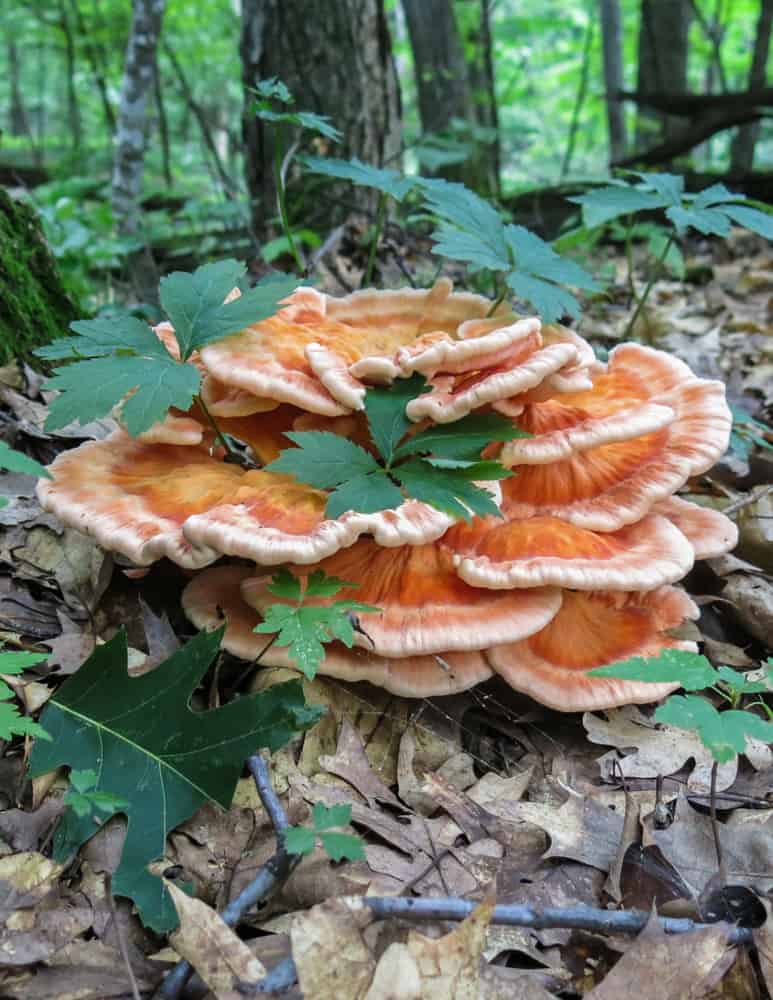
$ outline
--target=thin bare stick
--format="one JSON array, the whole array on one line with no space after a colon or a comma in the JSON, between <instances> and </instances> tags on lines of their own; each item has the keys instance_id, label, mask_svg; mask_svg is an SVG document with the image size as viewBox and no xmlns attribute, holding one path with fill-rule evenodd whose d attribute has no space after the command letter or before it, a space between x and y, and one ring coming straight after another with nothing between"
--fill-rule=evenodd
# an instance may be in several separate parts
<instances>
[{"instance_id":1,"label":"thin bare stick","mask_svg":"<svg viewBox=\"0 0 773 1000\"><path fill-rule=\"evenodd\" d=\"M118 920L114 897L112 891L112 878L110 873L105 873L105 881L106 899L113 923L120 952L125 965L134 1000L142 1000L136 979L132 968L124 934Z\"/></svg>"},{"instance_id":2,"label":"thin bare stick","mask_svg":"<svg viewBox=\"0 0 773 1000\"><path fill-rule=\"evenodd\" d=\"M261 755L255 754L248 759L248 766L253 776L258 794L275 831L277 843L277 848L274 854L258 871L253 879L238 896L221 911L220 916L227 926L233 927L240 921L245 912L264 901L284 883L301 859L301 855L287 854L284 833L289 825L286 814L272 785L268 763ZM154 995L155 1000L179 1000L193 969L188 961L181 961L169 973Z\"/></svg>"},{"instance_id":3,"label":"thin bare stick","mask_svg":"<svg viewBox=\"0 0 773 1000\"><path fill-rule=\"evenodd\" d=\"M716 787L718 763L715 759L712 766L710 792L710 814L712 833L714 841L719 876L723 887L727 885L728 879L727 867L724 858L719 832L719 825L716 813Z\"/></svg>"}]
</instances>

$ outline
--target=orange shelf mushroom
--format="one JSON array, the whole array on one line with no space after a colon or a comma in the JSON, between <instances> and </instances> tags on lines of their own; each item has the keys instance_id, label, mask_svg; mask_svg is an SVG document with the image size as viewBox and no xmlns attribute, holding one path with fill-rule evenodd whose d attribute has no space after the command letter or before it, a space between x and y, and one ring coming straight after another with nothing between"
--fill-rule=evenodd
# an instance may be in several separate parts
<instances>
[{"instance_id":1,"label":"orange shelf mushroom","mask_svg":"<svg viewBox=\"0 0 773 1000\"><path fill-rule=\"evenodd\" d=\"M588 670L632 655L651 656L668 647L693 648L670 634L697 610L677 584L697 559L718 555L736 544L736 528L725 516L674 496L690 477L709 469L726 448L732 422L721 383L697 378L685 364L661 352L634 344L620 345L602 365L586 342L572 331L521 318L477 295L455 292L445 278L429 290L363 291L338 299L300 287L275 316L203 349L193 361L204 374L202 399L222 430L244 442L260 467L291 445L285 433L323 429L369 447L364 401L367 390L420 372L430 388L407 404L406 415L419 429L447 424L476 411L503 414L529 436L489 444L483 453L514 471L510 479L482 484L500 504L503 517L475 517L462 522L420 500L408 499L396 509L326 515L327 493L270 470L227 463L203 410L176 412L135 440L122 431L59 456L38 491L44 507L142 567L164 556L197 571L183 594L183 608L196 627L209 627L226 618L225 646L240 657L255 658L266 639L253 631L266 607L279 601L265 587L272 568L285 563L301 578L318 569L357 585L356 598L381 610L363 613L353 649L331 642L321 672L344 679L369 681L400 695L421 697L459 692L498 674L513 687L558 710L594 709L658 699L670 686L590 677ZM291 666L286 651L274 645L262 657L266 665ZM225 564L205 569L225 555L251 561L256 567ZM166 325L157 332L171 352L176 345Z\"/></svg>"}]
</instances>

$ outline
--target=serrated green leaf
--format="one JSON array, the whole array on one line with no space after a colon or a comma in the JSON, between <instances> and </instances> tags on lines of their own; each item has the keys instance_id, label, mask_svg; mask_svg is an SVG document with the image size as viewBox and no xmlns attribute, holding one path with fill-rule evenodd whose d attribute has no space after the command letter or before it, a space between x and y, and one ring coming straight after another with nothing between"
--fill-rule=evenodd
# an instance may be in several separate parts
<instances>
[{"instance_id":1,"label":"serrated green leaf","mask_svg":"<svg viewBox=\"0 0 773 1000\"><path fill-rule=\"evenodd\" d=\"M383 469L370 474L354 476L331 492L326 505L326 515L330 518L336 518L349 511L364 513L376 513L383 510L397 509L405 501L405 497Z\"/></svg>"},{"instance_id":2,"label":"serrated green leaf","mask_svg":"<svg viewBox=\"0 0 773 1000\"><path fill-rule=\"evenodd\" d=\"M374 188L400 202L417 183L417 178L407 177L397 171L365 164L356 158L349 160L341 160L312 156L306 156L299 159L311 173L352 181L356 185Z\"/></svg>"},{"instance_id":3,"label":"serrated green leaf","mask_svg":"<svg viewBox=\"0 0 773 1000\"><path fill-rule=\"evenodd\" d=\"M722 212L737 224L762 236L769 240L773 240L773 215L742 205L726 205L721 206Z\"/></svg>"},{"instance_id":4,"label":"serrated green leaf","mask_svg":"<svg viewBox=\"0 0 773 1000\"><path fill-rule=\"evenodd\" d=\"M285 567L281 567L266 588L274 595L294 601L300 601L302 596L302 588L300 580Z\"/></svg>"},{"instance_id":5,"label":"serrated green leaf","mask_svg":"<svg viewBox=\"0 0 773 1000\"><path fill-rule=\"evenodd\" d=\"M81 320L71 323L70 327L79 336L58 339L51 344L35 350L36 356L49 360L72 358L92 358L103 357L117 353L125 353L163 361L169 358L167 350L147 323L129 314L115 317L101 317L91 320Z\"/></svg>"},{"instance_id":6,"label":"serrated green leaf","mask_svg":"<svg viewBox=\"0 0 773 1000\"><path fill-rule=\"evenodd\" d=\"M447 224L441 224L432 234L435 254L467 263L471 272L487 269L495 271L507 270L511 264L505 248L503 252L486 236L480 233L470 233ZM500 230L503 225L499 222Z\"/></svg>"},{"instance_id":7,"label":"serrated green leaf","mask_svg":"<svg viewBox=\"0 0 773 1000\"><path fill-rule=\"evenodd\" d=\"M187 411L200 388L201 376L195 366L180 364L167 355L166 360L135 357L106 357L74 363L58 370L45 386L62 392L51 404L45 426L46 430L55 430L75 421L84 423L104 417L131 392L135 393L123 404L122 421L131 435L136 436L164 418L170 406Z\"/></svg>"},{"instance_id":8,"label":"serrated green leaf","mask_svg":"<svg viewBox=\"0 0 773 1000\"><path fill-rule=\"evenodd\" d=\"M682 233L689 227L693 228L702 233L708 235L726 236L730 231L730 222L726 215L716 208L705 208L701 209L672 206L666 210L666 215L673 223L678 233Z\"/></svg>"},{"instance_id":9,"label":"serrated green leaf","mask_svg":"<svg viewBox=\"0 0 773 1000\"><path fill-rule=\"evenodd\" d=\"M71 769L69 776L70 784L75 791L83 793L96 786L98 778L97 771L91 768L86 769Z\"/></svg>"},{"instance_id":10,"label":"serrated green leaf","mask_svg":"<svg viewBox=\"0 0 773 1000\"><path fill-rule=\"evenodd\" d=\"M503 226L500 215L492 205L462 184L438 179L419 178L418 182L421 187L428 208L441 219L466 232L484 234L489 238L492 251L502 260L507 260L507 251L502 230Z\"/></svg>"},{"instance_id":11,"label":"serrated green leaf","mask_svg":"<svg viewBox=\"0 0 773 1000\"><path fill-rule=\"evenodd\" d=\"M711 186L694 195L685 195L683 200L692 202L692 207L696 209L701 209L724 203L739 201L741 202L746 200L746 195L730 192L723 184L719 183Z\"/></svg>"},{"instance_id":12,"label":"serrated green leaf","mask_svg":"<svg viewBox=\"0 0 773 1000\"><path fill-rule=\"evenodd\" d=\"M284 832L285 846L288 853L304 855L312 852L316 843L316 835L313 830L303 827L292 826L287 828Z\"/></svg>"},{"instance_id":13,"label":"serrated green leaf","mask_svg":"<svg viewBox=\"0 0 773 1000\"><path fill-rule=\"evenodd\" d=\"M0 696L0 740L10 740L14 735L23 736L28 735L39 740L51 741L52 737L45 728L28 717L21 715L16 705L4 699L14 696L10 690L9 694Z\"/></svg>"},{"instance_id":14,"label":"serrated green leaf","mask_svg":"<svg viewBox=\"0 0 773 1000\"><path fill-rule=\"evenodd\" d=\"M8 471L32 475L45 478L52 478L46 468L23 453L11 449L6 442L0 440L0 468Z\"/></svg>"},{"instance_id":15,"label":"serrated green leaf","mask_svg":"<svg viewBox=\"0 0 773 1000\"><path fill-rule=\"evenodd\" d=\"M204 265L193 272L173 272L162 279L160 285L160 301L174 328L183 361L187 360L192 352L271 316L277 312L280 301L287 297L298 285L297 279L290 275L270 275L255 286L227 304L223 302L245 272L244 265L234 260L224 260Z\"/></svg>"},{"instance_id":16,"label":"serrated green leaf","mask_svg":"<svg viewBox=\"0 0 773 1000\"><path fill-rule=\"evenodd\" d=\"M769 690L768 686L763 680L753 681L748 680L744 674L727 666L720 666L717 671L719 680L729 688L735 695L761 693Z\"/></svg>"},{"instance_id":17,"label":"serrated green leaf","mask_svg":"<svg viewBox=\"0 0 773 1000\"><path fill-rule=\"evenodd\" d=\"M286 104L290 104L294 103L294 98L288 88L281 80L276 77L272 77L259 81L252 90L256 94L262 98L267 100L274 99Z\"/></svg>"},{"instance_id":18,"label":"serrated green leaf","mask_svg":"<svg viewBox=\"0 0 773 1000\"><path fill-rule=\"evenodd\" d=\"M434 467L425 459L411 459L393 468L393 475L401 482L409 496L428 504L445 513L469 521L474 514L482 516L491 515L501 517L501 513L490 493L471 482L468 474L470 469L447 470Z\"/></svg>"},{"instance_id":19,"label":"serrated green leaf","mask_svg":"<svg viewBox=\"0 0 773 1000\"><path fill-rule=\"evenodd\" d=\"M656 683L677 683L686 690L691 691L701 690L712 686L718 680L719 674L705 656L684 650L672 649L665 649L656 657L634 657L588 671L589 676L600 677L607 677Z\"/></svg>"},{"instance_id":20,"label":"serrated green leaf","mask_svg":"<svg viewBox=\"0 0 773 1000\"><path fill-rule=\"evenodd\" d=\"M267 471L282 473L294 476L298 481L319 489L330 489L352 478L362 477L369 473L379 471L379 465L373 456L358 445L346 438L328 431L302 431L298 432L287 432L285 436L298 446L282 451L279 457L265 467Z\"/></svg>"},{"instance_id":21,"label":"serrated green leaf","mask_svg":"<svg viewBox=\"0 0 773 1000\"><path fill-rule=\"evenodd\" d=\"M35 653L0 650L0 674L13 675L18 675L28 668L46 660L50 654L44 653Z\"/></svg>"},{"instance_id":22,"label":"serrated green leaf","mask_svg":"<svg viewBox=\"0 0 773 1000\"><path fill-rule=\"evenodd\" d=\"M432 390L425 377L418 372L405 379L396 379L390 386L369 388L366 393L364 403L370 433L377 450L387 465L393 460L395 449L412 425L406 415L406 407L410 401Z\"/></svg>"},{"instance_id":23,"label":"serrated green leaf","mask_svg":"<svg viewBox=\"0 0 773 1000\"><path fill-rule=\"evenodd\" d=\"M588 290L599 290L600 286L595 279L576 263L557 254L551 246L529 230L521 226L507 225L504 230L506 243L511 251L517 272L527 273L544 280L568 284Z\"/></svg>"},{"instance_id":24,"label":"serrated green leaf","mask_svg":"<svg viewBox=\"0 0 773 1000\"><path fill-rule=\"evenodd\" d=\"M582 195L566 199L581 206L584 226L590 229L607 223L622 216L663 207L670 202L656 192L648 192L627 184L621 184L588 191Z\"/></svg>"},{"instance_id":25,"label":"serrated green leaf","mask_svg":"<svg viewBox=\"0 0 773 1000\"><path fill-rule=\"evenodd\" d=\"M681 203L684 190L684 178L680 175L676 175L665 173L646 173L633 171L634 174L640 177L645 187L657 192L668 204L677 205Z\"/></svg>"},{"instance_id":26,"label":"serrated green leaf","mask_svg":"<svg viewBox=\"0 0 773 1000\"><path fill-rule=\"evenodd\" d=\"M505 281L515 295L532 305L546 323L553 323L566 314L576 317L580 316L580 305L576 298L564 289L534 276L511 270L506 276Z\"/></svg>"},{"instance_id":27,"label":"serrated green leaf","mask_svg":"<svg viewBox=\"0 0 773 1000\"><path fill-rule=\"evenodd\" d=\"M304 594L304 598L313 597L329 597L334 596L344 588L352 588L359 585L351 583L334 576L327 576L323 570L315 570L306 580Z\"/></svg>"},{"instance_id":28,"label":"serrated green leaf","mask_svg":"<svg viewBox=\"0 0 773 1000\"><path fill-rule=\"evenodd\" d=\"M338 804L328 807L323 802L317 802L314 807L312 816L313 816L314 829L319 832L342 827L348 825L351 819L352 808L350 804Z\"/></svg>"},{"instance_id":29,"label":"serrated green leaf","mask_svg":"<svg viewBox=\"0 0 773 1000\"><path fill-rule=\"evenodd\" d=\"M528 432L522 431L510 419L495 413L472 413L452 423L432 426L410 437L395 449L393 457L398 458L413 454L429 453L438 458L443 458L476 461L482 449L492 442L503 442L519 438L532 436Z\"/></svg>"},{"instance_id":30,"label":"serrated green leaf","mask_svg":"<svg viewBox=\"0 0 773 1000\"><path fill-rule=\"evenodd\" d=\"M274 124L286 124L304 128L324 136L335 142L341 141L342 134L332 123L328 117L305 111L295 112L276 112L267 108L257 107L255 113L257 117Z\"/></svg>"},{"instance_id":31,"label":"serrated green leaf","mask_svg":"<svg viewBox=\"0 0 773 1000\"><path fill-rule=\"evenodd\" d=\"M361 838L354 835L335 832L331 833L321 833L320 838L323 847L333 861L350 860L365 860L366 856Z\"/></svg>"},{"instance_id":32,"label":"serrated green leaf","mask_svg":"<svg viewBox=\"0 0 773 1000\"><path fill-rule=\"evenodd\" d=\"M53 737L51 744L35 743L30 764L32 778L62 766L98 770L96 790L127 801L128 826L121 862L113 878L113 892L133 899L145 923L160 933L175 928L178 917L161 880L147 872L147 865L164 853L167 833L210 799L228 809L245 757L262 747L277 749L320 716L316 710L306 706L299 681L282 684L255 695L245 696L209 712L192 712L189 699L217 651L223 630L200 634L153 671L135 679L127 675L127 644L124 632L98 647L76 674L65 681L43 710L41 722ZM94 822L67 814L54 839L54 857L65 861L97 831Z\"/></svg>"}]
</instances>

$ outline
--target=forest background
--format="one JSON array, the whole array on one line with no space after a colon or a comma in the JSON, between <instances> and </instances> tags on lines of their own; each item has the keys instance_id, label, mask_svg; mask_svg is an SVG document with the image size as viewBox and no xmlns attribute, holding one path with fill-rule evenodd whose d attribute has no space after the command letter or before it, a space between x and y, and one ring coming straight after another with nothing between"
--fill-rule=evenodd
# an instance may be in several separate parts
<instances>
[{"instance_id":1,"label":"forest background","mask_svg":"<svg viewBox=\"0 0 773 1000\"><path fill-rule=\"evenodd\" d=\"M326 115L343 136L338 144L309 130L290 137L311 152L460 180L486 196L494 196L522 222L551 240L577 210L560 197L601 181L615 164L686 172L689 187L699 188L718 175L752 197L773 202L765 169L773 153L773 127L766 116L766 70L773 16L772 0L544 0L222 0L135 0L8 0L0 10L2 138L0 142L0 182L30 200L40 216L69 292L83 312L126 299L152 303L159 273L230 254L281 267L287 247L279 237L272 164L275 129L253 114L255 84L274 75L285 80L295 98L293 109ZM352 208L373 214L372 193L305 177L295 165L287 175L290 220L304 250L312 254Z\"/></svg>"}]
</instances>

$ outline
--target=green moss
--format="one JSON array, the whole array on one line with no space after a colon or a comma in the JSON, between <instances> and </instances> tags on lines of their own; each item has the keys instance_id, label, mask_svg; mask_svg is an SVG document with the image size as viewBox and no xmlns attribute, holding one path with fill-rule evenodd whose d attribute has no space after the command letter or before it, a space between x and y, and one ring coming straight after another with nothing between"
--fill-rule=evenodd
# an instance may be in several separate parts
<instances>
[{"instance_id":1,"label":"green moss","mask_svg":"<svg viewBox=\"0 0 773 1000\"><path fill-rule=\"evenodd\" d=\"M12 199L4 189L0 188L0 365L15 359L27 359L33 349L67 333L70 322L79 316L78 309L63 287L54 258L45 242L38 220L30 206Z\"/></svg>"}]
</instances>

